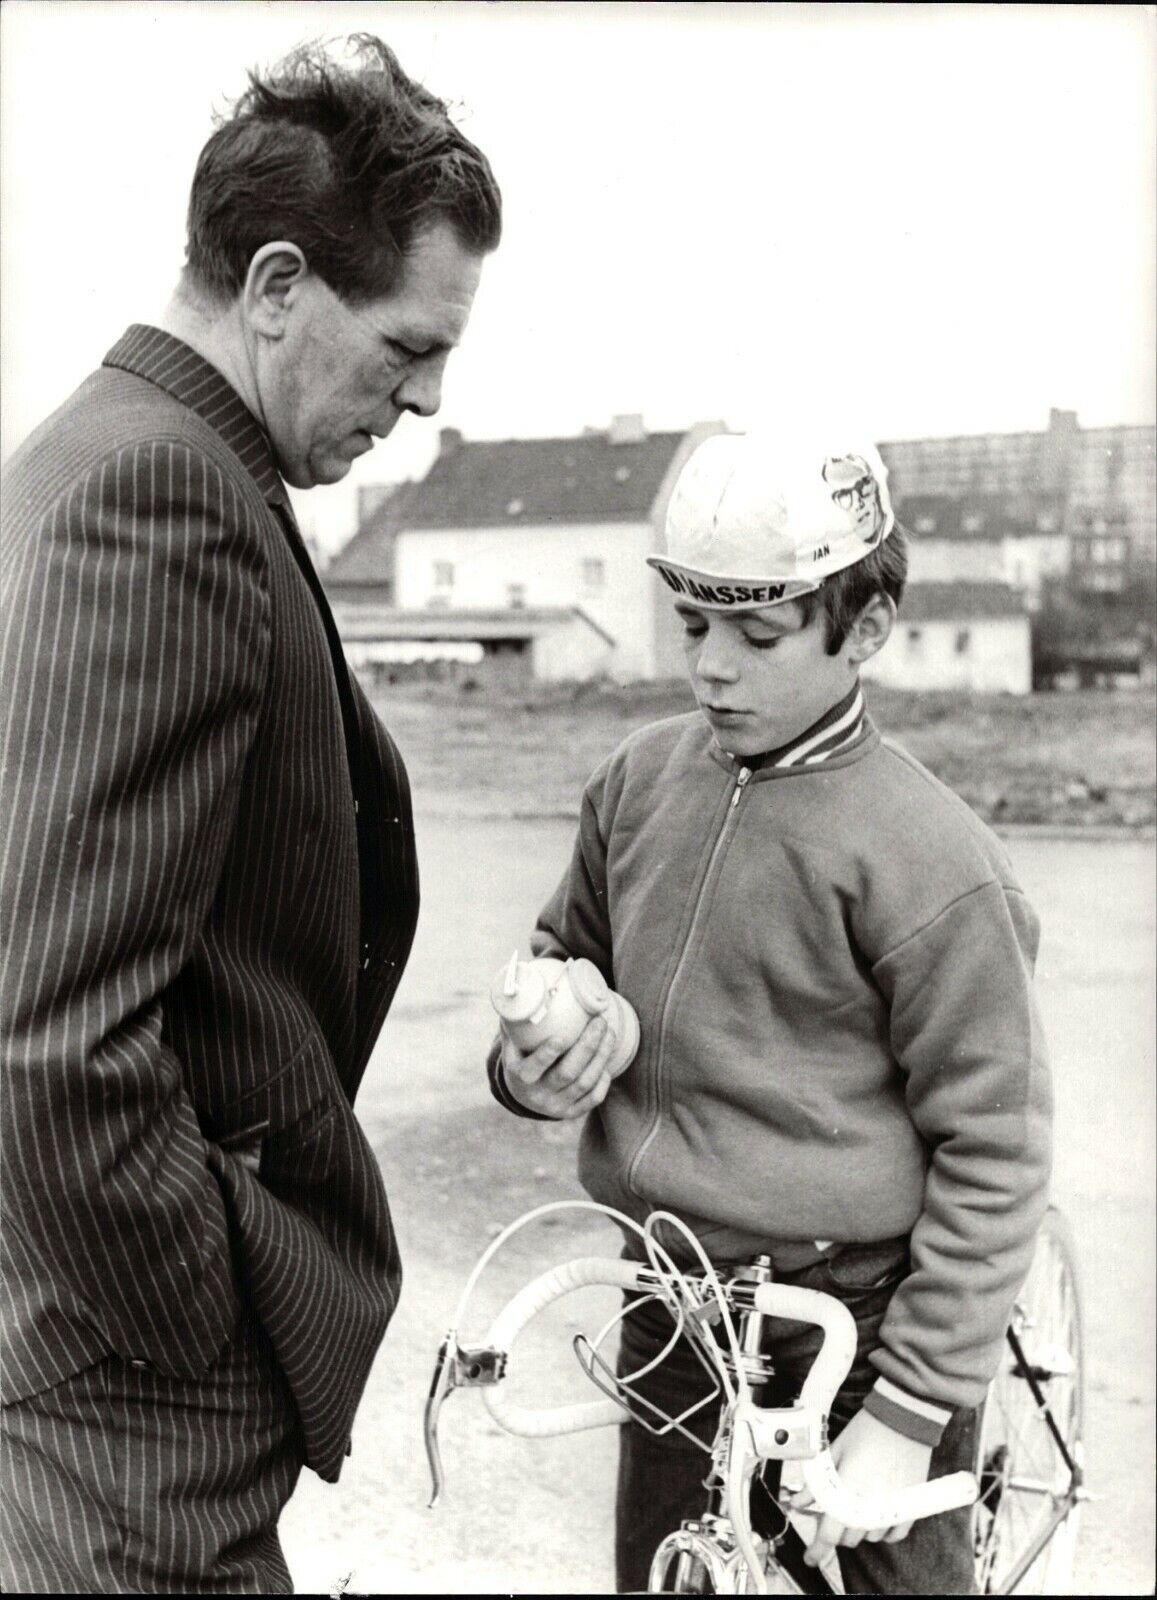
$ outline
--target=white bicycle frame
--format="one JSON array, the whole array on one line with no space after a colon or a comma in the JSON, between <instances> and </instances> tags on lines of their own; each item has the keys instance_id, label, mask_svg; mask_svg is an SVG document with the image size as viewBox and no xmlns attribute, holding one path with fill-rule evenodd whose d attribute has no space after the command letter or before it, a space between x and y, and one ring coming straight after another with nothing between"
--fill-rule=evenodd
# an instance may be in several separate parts
<instances>
[{"instance_id":1,"label":"white bicycle frame","mask_svg":"<svg viewBox=\"0 0 1157 1600\"><path fill-rule=\"evenodd\" d=\"M856 1353L854 1318L842 1303L817 1291L769 1281L751 1284L752 1309L765 1315L812 1324L822 1330L822 1344L795 1403L785 1408L756 1405L729 1294L692 1233L673 1215L655 1212L644 1228L620 1214L591 1202L564 1202L528 1213L502 1232L480 1259L459 1302L459 1315L480 1273L498 1247L518 1228L548 1211L572 1206L602 1212L641 1236L649 1263L587 1256L552 1268L521 1288L494 1319L480 1347L466 1349L457 1344L457 1317L441 1348L426 1409L426 1439L433 1481L433 1506L444 1482L436 1435L438 1410L452 1387L481 1387L488 1413L506 1432L527 1437L560 1435L624 1422L624 1404L610 1398L540 1408L516 1403L502 1385L511 1350L528 1323L555 1299L594 1284L658 1296L668 1303L677 1333L684 1328L714 1346L714 1361L724 1392L725 1415L716 1443L724 1509L751 1591L767 1593L766 1579L747 1511L751 1480L765 1461L794 1461L819 1515L829 1514L850 1527L886 1528L973 1503L979 1490L972 1473L959 1472L899 1490L865 1495L842 1483L828 1443L828 1413ZM701 1268L693 1275L679 1270L655 1233L660 1224L677 1232ZM707 1316L723 1328L724 1348L707 1324Z\"/></svg>"}]
</instances>

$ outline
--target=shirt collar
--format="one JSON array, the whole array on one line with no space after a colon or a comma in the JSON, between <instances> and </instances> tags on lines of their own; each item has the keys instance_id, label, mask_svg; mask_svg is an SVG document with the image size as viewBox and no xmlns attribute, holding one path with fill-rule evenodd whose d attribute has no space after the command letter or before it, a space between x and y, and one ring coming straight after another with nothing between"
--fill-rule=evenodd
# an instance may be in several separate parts
<instances>
[{"instance_id":1,"label":"shirt collar","mask_svg":"<svg viewBox=\"0 0 1157 1600\"><path fill-rule=\"evenodd\" d=\"M847 695L804 732L782 747L753 758L744 758L742 764L754 771L764 768L810 767L849 750L864 734L866 726L866 708L858 679Z\"/></svg>"},{"instance_id":2,"label":"shirt collar","mask_svg":"<svg viewBox=\"0 0 1157 1600\"><path fill-rule=\"evenodd\" d=\"M181 340L154 326L133 324L105 357L103 365L128 371L157 385L196 413L218 433L254 479L267 503L289 507L288 495L278 470L267 434L231 384L222 373Z\"/></svg>"}]
</instances>

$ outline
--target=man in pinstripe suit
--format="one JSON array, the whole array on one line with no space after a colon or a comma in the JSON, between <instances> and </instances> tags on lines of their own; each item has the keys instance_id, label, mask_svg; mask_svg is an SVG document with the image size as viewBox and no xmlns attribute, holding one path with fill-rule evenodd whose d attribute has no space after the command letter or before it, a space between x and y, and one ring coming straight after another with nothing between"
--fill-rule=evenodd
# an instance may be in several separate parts
<instances>
[{"instance_id":1,"label":"man in pinstripe suit","mask_svg":"<svg viewBox=\"0 0 1157 1600\"><path fill-rule=\"evenodd\" d=\"M4 491L3 602L3 1225L5 1312L0 1490L0 1579L9 1590L101 1592L282 1592L291 1588L275 1526L303 1463L336 1480L364 1382L394 1305L401 1275L380 1171L350 1106L409 952L419 900L408 785L400 756L350 675L284 488L333 482L405 413L434 414L447 355L464 332L483 258L500 238L500 196L486 160L380 42L361 35L349 65L308 49L251 86L202 151L190 195L187 268L160 327L132 327L93 375L13 458Z\"/></svg>"}]
</instances>

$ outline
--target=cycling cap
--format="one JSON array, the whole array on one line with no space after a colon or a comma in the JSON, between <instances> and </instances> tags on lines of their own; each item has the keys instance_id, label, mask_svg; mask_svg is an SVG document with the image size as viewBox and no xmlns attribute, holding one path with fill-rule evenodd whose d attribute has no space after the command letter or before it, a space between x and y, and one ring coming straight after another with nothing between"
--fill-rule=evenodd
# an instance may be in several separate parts
<instances>
[{"instance_id":1,"label":"cycling cap","mask_svg":"<svg viewBox=\"0 0 1157 1600\"><path fill-rule=\"evenodd\" d=\"M816 589L824 578L866 557L893 531L894 517L887 489L887 471L874 445L825 449L821 446L789 446L776 439L752 435L721 434L708 438L690 455L674 486L666 516L666 552L646 558L671 589L705 607L734 610L779 603Z\"/></svg>"}]
</instances>

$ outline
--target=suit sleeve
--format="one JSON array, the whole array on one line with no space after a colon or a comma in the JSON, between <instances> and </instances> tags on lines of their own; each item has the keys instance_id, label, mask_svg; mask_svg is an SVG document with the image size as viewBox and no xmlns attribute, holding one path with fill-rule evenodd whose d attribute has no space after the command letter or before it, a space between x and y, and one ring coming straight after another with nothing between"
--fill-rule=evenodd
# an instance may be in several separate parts
<instances>
[{"instance_id":1,"label":"suit sleeve","mask_svg":"<svg viewBox=\"0 0 1157 1600\"><path fill-rule=\"evenodd\" d=\"M579 827L569 864L550 900L541 912L530 940L533 957L584 958L593 961L613 988L611 936L606 903L606 848L598 813L598 802L604 791L606 763L591 779L583 796ZM501 1060L501 1034L492 1044L486 1061L491 1093L507 1111L529 1119L548 1120L520 1105L507 1088Z\"/></svg>"},{"instance_id":2,"label":"suit sleeve","mask_svg":"<svg viewBox=\"0 0 1157 1600\"><path fill-rule=\"evenodd\" d=\"M5 1214L114 1352L148 1361L169 1376L198 1375L213 1361L235 1323L239 1308L223 1197L208 1162L225 1159L203 1139L177 1057L166 1041L164 989L188 961L219 881L247 756L262 705L269 653L269 605L259 524L218 468L177 441L157 441L121 451L88 469L35 526L15 524L4 584L4 808L11 825L2 883L4 1092L2 1189Z\"/></svg>"},{"instance_id":3,"label":"suit sleeve","mask_svg":"<svg viewBox=\"0 0 1157 1600\"><path fill-rule=\"evenodd\" d=\"M905 1410L932 1424L928 1442L939 1432L937 1408L977 1405L995 1371L1007 1319L1028 1267L1047 1199L1051 1149L1051 1087L1043 1037L1030 982L1037 943L1037 922L1022 893L993 882L961 896L923 928L873 965L874 975L890 1002L893 1051L905 1075L908 1110L930 1152L923 1207L911 1237L911 1273L895 1293L881 1328L881 1345L871 1359L884 1379L867 1407L894 1425Z\"/></svg>"}]
</instances>

